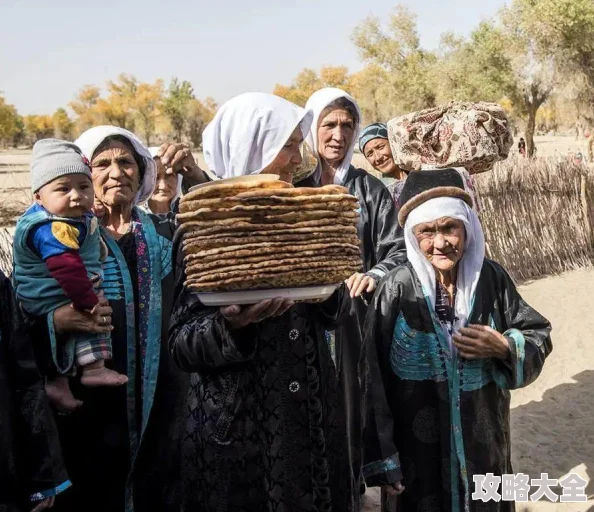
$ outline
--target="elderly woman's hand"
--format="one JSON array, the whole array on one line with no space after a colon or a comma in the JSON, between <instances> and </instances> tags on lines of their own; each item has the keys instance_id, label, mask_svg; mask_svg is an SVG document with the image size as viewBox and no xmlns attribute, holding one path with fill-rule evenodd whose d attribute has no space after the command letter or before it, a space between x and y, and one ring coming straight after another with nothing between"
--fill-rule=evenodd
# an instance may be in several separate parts
<instances>
[{"instance_id":1,"label":"elderly woman's hand","mask_svg":"<svg viewBox=\"0 0 594 512\"><path fill-rule=\"evenodd\" d=\"M233 330L239 329L253 323L257 323L262 321L269 317L280 316L286 312L294 303L292 300L279 298L262 301L244 308L237 305L224 306L220 308L220 312L225 319L230 329Z\"/></svg>"},{"instance_id":2,"label":"elderly woman's hand","mask_svg":"<svg viewBox=\"0 0 594 512\"><path fill-rule=\"evenodd\" d=\"M461 328L459 333L453 335L453 341L461 356L467 359L472 359L495 358L505 360L509 357L510 353L509 342L502 334L487 326L472 324L465 328Z\"/></svg>"},{"instance_id":3,"label":"elderly woman's hand","mask_svg":"<svg viewBox=\"0 0 594 512\"><path fill-rule=\"evenodd\" d=\"M71 304L67 304L55 310L53 319L55 331L59 334L67 332L110 333L113 329L111 323L112 309L109 305L108 301L103 296L103 294L99 294L99 302L92 312L85 312L74 309Z\"/></svg>"},{"instance_id":4,"label":"elderly woman's hand","mask_svg":"<svg viewBox=\"0 0 594 512\"><path fill-rule=\"evenodd\" d=\"M31 511L32 512L41 512L45 510L50 509L54 506L55 502L55 496L52 496L38 503Z\"/></svg>"},{"instance_id":5,"label":"elderly woman's hand","mask_svg":"<svg viewBox=\"0 0 594 512\"><path fill-rule=\"evenodd\" d=\"M370 293L374 292L377 286L375 279L369 276L362 273L355 273L345 282L350 292L350 297L355 298L360 296L364 293Z\"/></svg>"},{"instance_id":6,"label":"elderly woman's hand","mask_svg":"<svg viewBox=\"0 0 594 512\"><path fill-rule=\"evenodd\" d=\"M405 488L402 484L401 482L396 482L395 484L383 486L382 488L386 494L390 497L398 496L404 492Z\"/></svg>"},{"instance_id":7,"label":"elderly woman's hand","mask_svg":"<svg viewBox=\"0 0 594 512\"><path fill-rule=\"evenodd\" d=\"M160 148L157 154L166 170L166 174L180 174L194 185L209 181L208 177L199 167L196 162L190 149L187 145L180 143L164 143Z\"/></svg>"}]
</instances>

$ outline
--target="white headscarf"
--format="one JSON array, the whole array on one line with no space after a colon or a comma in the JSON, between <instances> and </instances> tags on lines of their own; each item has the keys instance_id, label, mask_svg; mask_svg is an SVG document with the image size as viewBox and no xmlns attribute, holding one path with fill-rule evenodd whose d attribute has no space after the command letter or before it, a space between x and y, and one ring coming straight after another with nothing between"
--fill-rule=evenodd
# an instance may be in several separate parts
<instances>
[{"instance_id":1,"label":"white headscarf","mask_svg":"<svg viewBox=\"0 0 594 512\"><path fill-rule=\"evenodd\" d=\"M142 158L145 164L144 174L140 183L138 191L134 200L134 205L143 203L150 198L154 190L156 182L156 165L148 149L141 141L138 137L128 130L114 126L106 125L102 125L89 129L79 136L75 143L90 162L96 150L108 137L117 135L125 137L131 144L136 153Z\"/></svg>"},{"instance_id":2,"label":"white headscarf","mask_svg":"<svg viewBox=\"0 0 594 512\"><path fill-rule=\"evenodd\" d=\"M311 131L307 140L309 144L314 150L315 154L318 154L318 125L320 120L320 116L325 108L338 99L343 98L352 103L358 115L358 119L355 120L353 138L348 145L345 157L337 169L335 175L334 180L335 184L341 185L350 166L355 147L358 140L361 118L361 112L355 100L349 94L342 90L337 88L324 88L314 92L307 102L306 107L313 112L313 119ZM316 173L318 179L322 169L322 163L320 159Z\"/></svg>"},{"instance_id":3,"label":"white headscarf","mask_svg":"<svg viewBox=\"0 0 594 512\"><path fill-rule=\"evenodd\" d=\"M471 312L474 296L485 257L485 242L482 227L476 212L461 199L449 197L437 197L421 204L408 215L404 228L404 232L407 256L421 282L425 296L429 299L431 308L435 309L436 295L436 277L434 268L422 253L413 231L414 226L423 223L432 222L443 217L448 217L460 220L464 223L466 230L466 237L464 251L462 257L457 264L457 273L455 309L456 320L454 324L454 332L465 326Z\"/></svg>"},{"instance_id":4,"label":"white headscarf","mask_svg":"<svg viewBox=\"0 0 594 512\"><path fill-rule=\"evenodd\" d=\"M209 168L222 178L228 178L245 175L257 174L273 162L296 128L300 127L305 139L312 123L312 113L280 97L262 93L245 93L228 101L219 108L213 120L206 128L203 134L203 143L204 157Z\"/></svg>"},{"instance_id":5,"label":"white headscarf","mask_svg":"<svg viewBox=\"0 0 594 512\"><path fill-rule=\"evenodd\" d=\"M177 183L176 190L175 194L170 203L170 207L182 194L182 188L183 176L178 173L177 176ZM149 147L148 149L153 159L156 157L161 147ZM150 208L148 204L148 199L144 208L146 211L150 212ZM155 187L156 189L156 184Z\"/></svg>"}]
</instances>

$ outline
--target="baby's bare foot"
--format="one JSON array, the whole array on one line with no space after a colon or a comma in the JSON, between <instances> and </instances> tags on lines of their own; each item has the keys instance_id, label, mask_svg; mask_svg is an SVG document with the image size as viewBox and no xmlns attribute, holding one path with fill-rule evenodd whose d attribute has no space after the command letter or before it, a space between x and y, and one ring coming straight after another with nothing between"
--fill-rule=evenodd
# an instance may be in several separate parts
<instances>
[{"instance_id":1,"label":"baby's bare foot","mask_svg":"<svg viewBox=\"0 0 594 512\"><path fill-rule=\"evenodd\" d=\"M82 385L89 387L116 386L120 386L126 384L128 381L128 377L115 371L105 367L95 368L84 367L82 372L81 381Z\"/></svg>"}]
</instances>

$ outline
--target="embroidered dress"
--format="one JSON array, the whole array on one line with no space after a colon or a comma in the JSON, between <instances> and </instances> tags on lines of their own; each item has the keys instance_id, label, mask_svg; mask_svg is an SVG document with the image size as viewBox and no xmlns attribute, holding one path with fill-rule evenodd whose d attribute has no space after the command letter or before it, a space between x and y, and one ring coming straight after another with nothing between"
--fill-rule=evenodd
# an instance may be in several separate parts
<instances>
[{"instance_id":1,"label":"embroidered dress","mask_svg":"<svg viewBox=\"0 0 594 512\"><path fill-rule=\"evenodd\" d=\"M298 304L280 317L271 319L231 332L217 308L203 306L194 294L183 289L184 275L180 272L170 331L170 347L173 358L182 369L192 373L183 456L185 510L208 512L249 512L253 511L294 512L321 510L351 511L359 490L351 481L343 403L340 399L337 376L325 330L332 330L342 309L339 293L322 305Z\"/></svg>"},{"instance_id":2,"label":"embroidered dress","mask_svg":"<svg viewBox=\"0 0 594 512\"><path fill-rule=\"evenodd\" d=\"M490 472L499 475L512 473L510 450L510 390L528 385L538 376L551 349L550 324L521 298L507 273L496 263L484 259L468 323L491 326L507 338L511 353L509 361L490 359L468 360L461 358L450 345L448 328L455 319L446 293L438 284L435 310L430 303L410 262L387 275L376 292L366 320L365 333L371 380L367 387L370 406L366 443L366 480L375 486L392 481L389 472L394 470L395 454L399 453L405 488L399 507L403 512L430 511L513 511L515 506L512 502L486 503L472 501L473 475Z\"/></svg>"}]
</instances>

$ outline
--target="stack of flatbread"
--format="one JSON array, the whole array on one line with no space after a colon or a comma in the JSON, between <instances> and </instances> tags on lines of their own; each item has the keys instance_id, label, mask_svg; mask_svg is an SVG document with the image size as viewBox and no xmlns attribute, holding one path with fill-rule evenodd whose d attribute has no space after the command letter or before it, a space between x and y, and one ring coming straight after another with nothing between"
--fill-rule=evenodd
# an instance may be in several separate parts
<instances>
[{"instance_id":1,"label":"stack of flatbread","mask_svg":"<svg viewBox=\"0 0 594 512\"><path fill-rule=\"evenodd\" d=\"M361 268L359 242L356 231L358 200L343 187L334 185L317 188L296 188L283 181L273 179L238 182L225 180L192 190L181 199L178 219L183 237L183 248L187 287L199 292L217 292L282 288L293 288L340 283Z\"/></svg>"}]
</instances>

